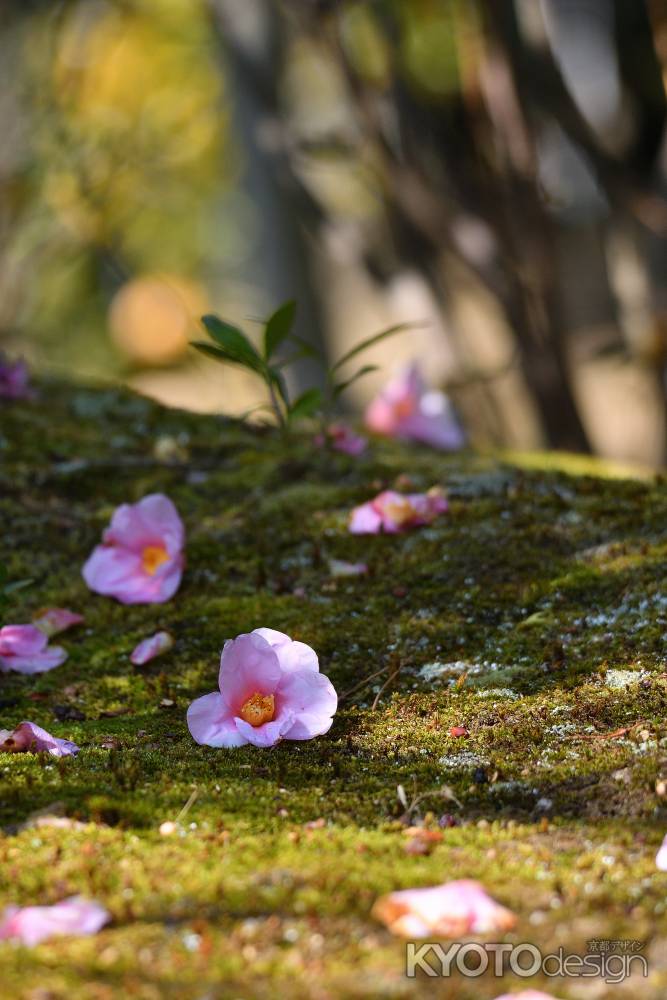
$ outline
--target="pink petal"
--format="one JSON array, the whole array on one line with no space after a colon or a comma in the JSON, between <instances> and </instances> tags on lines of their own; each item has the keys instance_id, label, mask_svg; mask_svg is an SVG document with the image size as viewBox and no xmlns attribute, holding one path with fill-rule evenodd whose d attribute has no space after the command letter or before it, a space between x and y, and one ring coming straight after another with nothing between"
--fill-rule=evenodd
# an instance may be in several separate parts
<instances>
[{"instance_id":1,"label":"pink petal","mask_svg":"<svg viewBox=\"0 0 667 1000\"><path fill-rule=\"evenodd\" d=\"M336 577L357 576L368 574L368 566L364 563L351 563L341 560L329 559L329 571L332 576Z\"/></svg>"},{"instance_id":2,"label":"pink petal","mask_svg":"<svg viewBox=\"0 0 667 1000\"><path fill-rule=\"evenodd\" d=\"M172 648L174 644L174 639L167 631L160 631L139 643L131 654L130 659L134 665L142 665Z\"/></svg>"},{"instance_id":3,"label":"pink petal","mask_svg":"<svg viewBox=\"0 0 667 1000\"><path fill-rule=\"evenodd\" d=\"M331 727L337 707L337 695L330 681L325 675L308 670L298 670L284 674L276 691L276 707L279 712L289 712L294 718L293 725L283 733L285 738L297 740L309 739L327 732Z\"/></svg>"},{"instance_id":4,"label":"pink petal","mask_svg":"<svg viewBox=\"0 0 667 1000\"><path fill-rule=\"evenodd\" d=\"M80 748L73 742L55 737L37 725L28 721L23 721L12 733L5 730L0 732L1 739L0 750L6 752L47 752L54 757L62 757L76 755Z\"/></svg>"},{"instance_id":5,"label":"pink petal","mask_svg":"<svg viewBox=\"0 0 667 1000\"><path fill-rule=\"evenodd\" d=\"M104 542L120 545L137 553L147 546L154 544L163 544L171 556L180 551L184 544L184 526L174 504L169 498L161 494L151 494L134 504L122 504L114 512L111 523L104 536Z\"/></svg>"},{"instance_id":6,"label":"pink petal","mask_svg":"<svg viewBox=\"0 0 667 1000\"><path fill-rule=\"evenodd\" d=\"M274 650L264 637L255 633L239 635L235 640L227 641L222 651L219 675L220 690L235 714L238 714L245 701L256 693L264 695L273 694L281 678L281 670L278 658Z\"/></svg>"},{"instance_id":7,"label":"pink petal","mask_svg":"<svg viewBox=\"0 0 667 1000\"><path fill-rule=\"evenodd\" d=\"M243 745L247 742L237 729L234 723L233 714L224 697L218 691L196 699L189 707L187 713L187 723L191 734L197 743L214 747L235 747Z\"/></svg>"},{"instance_id":8,"label":"pink petal","mask_svg":"<svg viewBox=\"0 0 667 1000\"><path fill-rule=\"evenodd\" d=\"M361 455L367 449L368 443L366 438L357 434L350 428L344 425L333 425L328 428L328 433L332 441L332 447L336 450L354 457Z\"/></svg>"},{"instance_id":9,"label":"pink petal","mask_svg":"<svg viewBox=\"0 0 667 1000\"><path fill-rule=\"evenodd\" d=\"M452 412L445 412L440 416L427 414L420 411L401 422L397 432L399 436L414 440L442 450L458 450L465 444L465 437Z\"/></svg>"},{"instance_id":10,"label":"pink petal","mask_svg":"<svg viewBox=\"0 0 667 1000\"><path fill-rule=\"evenodd\" d=\"M383 532L389 534L399 533L409 526L413 526L415 522L414 495L406 496L390 489L379 494L372 502L381 519Z\"/></svg>"},{"instance_id":11,"label":"pink petal","mask_svg":"<svg viewBox=\"0 0 667 1000\"><path fill-rule=\"evenodd\" d=\"M46 636L33 625L10 625L0 629L0 672L12 670L26 674L34 674L48 671L62 664L67 657L66 651L60 647L50 647Z\"/></svg>"},{"instance_id":12,"label":"pink petal","mask_svg":"<svg viewBox=\"0 0 667 1000\"><path fill-rule=\"evenodd\" d=\"M372 401L366 412L366 423L370 430L383 435L394 436L399 433L400 423L409 415L417 410L420 397L424 391L424 385L417 365L413 364L400 371L381 391L377 398Z\"/></svg>"},{"instance_id":13,"label":"pink petal","mask_svg":"<svg viewBox=\"0 0 667 1000\"><path fill-rule=\"evenodd\" d=\"M41 652L46 648L48 640L43 633L33 625L7 625L0 629L0 656L23 655L33 655Z\"/></svg>"},{"instance_id":14,"label":"pink petal","mask_svg":"<svg viewBox=\"0 0 667 1000\"><path fill-rule=\"evenodd\" d=\"M415 933L415 922L420 922L427 931L423 936L457 937L464 935L506 931L514 926L516 919L510 911L493 900L479 883L472 880L458 880L430 888L405 890L388 894L377 901L373 909L374 915L388 926L393 933L410 936Z\"/></svg>"},{"instance_id":15,"label":"pink petal","mask_svg":"<svg viewBox=\"0 0 667 1000\"><path fill-rule=\"evenodd\" d=\"M406 497L407 500L413 508L414 514L411 524L414 526L422 525L431 523L439 514L448 511L448 504L443 492L436 487L424 494L411 494Z\"/></svg>"},{"instance_id":16,"label":"pink petal","mask_svg":"<svg viewBox=\"0 0 667 1000\"><path fill-rule=\"evenodd\" d=\"M657 853L655 862L658 869L662 871L667 871L667 837L666 835Z\"/></svg>"},{"instance_id":17,"label":"pink petal","mask_svg":"<svg viewBox=\"0 0 667 1000\"><path fill-rule=\"evenodd\" d=\"M382 526L382 518L375 508L372 502L367 502L355 508L351 514L349 524L349 532L355 534L378 534Z\"/></svg>"},{"instance_id":18,"label":"pink petal","mask_svg":"<svg viewBox=\"0 0 667 1000\"><path fill-rule=\"evenodd\" d=\"M48 608L40 611L33 619L33 624L45 635L49 638L62 632L75 625L83 623L84 617L65 608Z\"/></svg>"},{"instance_id":19,"label":"pink petal","mask_svg":"<svg viewBox=\"0 0 667 1000\"><path fill-rule=\"evenodd\" d=\"M173 502L163 494L153 494L145 497L136 505L144 522L155 534L156 539L162 541L170 555L176 554L183 549L185 542L185 531L183 523Z\"/></svg>"},{"instance_id":20,"label":"pink petal","mask_svg":"<svg viewBox=\"0 0 667 1000\"><path fill-rule=\"evenodd\" d=\"M28 675L46 672L59 666L67 659L68 654L62 647L50 646L41 653L30 656L16 656L6 657L0 656L0 670L11 670Z\"/></svg>"},{"instance_id":21,"label":"pink petal","mask_svg":"<svg viewBox=\"0 0 667 1000\"><path fill-rule=\"evenodd\" d=\"M252 635L259 635L267 641L277 656L282 671L305 670L319 671L319 663L317 655L313 649L305 643L293 640L284 633L268 628L254 629Z\"/></svg>"},{"instance_id":22,"label":"pink petal","mask_svg":"<svg viewBox=\"0 0 667 1000\"><path fill-rule=\"evenodd\" d=\"M0 939L16 938L30 948L51 937L67 935L87 936L97 933L110 919L110 915L106 909L98 904L78 896L73 896L52 906L31 906L23 908L8 907L0 923Z\"/></svg>"},{"instance_id":23,"label":"pink petal","mask_svg":"<svg viewBox=\"0 0 667 1000\"><path fill-rule=\"evenodd\" d=\"M291 715L283 713L273 720L257 727L252 726L244 720L238 717L233 718L236 728L246 741L257 747L264 748L276 745L292 725L293 719Z\"/></svg>"}]
</instances>

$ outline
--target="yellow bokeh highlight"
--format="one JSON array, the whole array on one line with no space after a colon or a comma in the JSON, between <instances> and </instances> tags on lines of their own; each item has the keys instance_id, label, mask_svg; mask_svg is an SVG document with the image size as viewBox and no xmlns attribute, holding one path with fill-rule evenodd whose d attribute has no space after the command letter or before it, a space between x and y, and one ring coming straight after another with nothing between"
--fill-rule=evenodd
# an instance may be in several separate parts
<instances>
[{"instance_id":1,"label":"yellow bokeh highlight","mask_svg":"<svg viewBox=\"0 0 667 1000\"><path fill-rule=\"evenodd\" d=\"M187 350L197 317L206 311L206 298L202 287L195 282L176 276L149 276L133 279L122 286L113 299L109 311L109 328L114 343L124 356L133 362L150 366L167 364L178 360Z\"/></svg>"}]
</instances>

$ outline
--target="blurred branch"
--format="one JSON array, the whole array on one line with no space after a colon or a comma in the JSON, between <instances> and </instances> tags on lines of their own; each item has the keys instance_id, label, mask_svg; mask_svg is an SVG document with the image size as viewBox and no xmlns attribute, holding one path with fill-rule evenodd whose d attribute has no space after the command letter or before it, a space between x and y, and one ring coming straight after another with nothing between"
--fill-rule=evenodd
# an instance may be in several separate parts
<instances>
[{"instance_id":1,"label":"blurred branch","mask_svg":"<svg viewBox=\"0 0 667 1000\"><path fill-rule=\"evenodd\" d=\"M667 236L667 199L649 191L640 175L628 165L608 154L602 149L594 132L582 114L566 85L551 52L547 50L532 51L521 42L515 18L508 16L507 4L486 0L487 13L503 43L512 67L514 82L524 106L536 105L553 117L572 141L584 154L599 184L609 201L618 208L633 215L657 234Z\"/></svg>"}]
</instances>

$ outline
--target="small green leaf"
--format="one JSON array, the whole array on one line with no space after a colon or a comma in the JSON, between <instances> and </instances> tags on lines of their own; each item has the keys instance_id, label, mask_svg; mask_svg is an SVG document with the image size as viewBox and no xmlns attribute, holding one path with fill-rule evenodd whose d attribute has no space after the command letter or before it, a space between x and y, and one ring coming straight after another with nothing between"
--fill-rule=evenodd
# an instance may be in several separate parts
<instances>
[{"instance_id":1,"label":"small green leaf","mask_svg":"<svg viewBox=\"0 0 667 1000\"><path fill-rule=\"evenodd\" d=\"M3 588L3 594L9 594L24 589L32 585L35 581L31 578L25 578L6 584Z\"/></svg>"},{"instance_id":2,"label":"small green leaf","mask_svg":"<svg viewBox=\"0 0 667 1000\"><path fill-rule=\"evenodd\" d=\"M218 361L231 364L239 365L247 368L248 366L244 360L238 358L238 356L220 347L215 346L207 342L191 342L191 345L202 353Z\"/></svg>"},{"instance_id":3,"label":"small green leaf","mask_svg":"<svg viewBox=\"0 0 667 1000\"><path fill-rule=\"evenodd\" d=\"M402 323L391 327L374 335L362 341L341 357L333 366L331 370L333 373L339 369L355 356L377 343L388 337L409 329L413 329L424 324L410 323Z\"/></svg>"},{"instance_id":4,"label":"small green leaf","mask_svg":"<svg viewBox=\"0 0 667 1000\"><path fill-rule=\"evenodd\" d=\"M365 365L348 379L340 383L335 384L332 389L334 400L351 385L360 378L372 372L379 370L379 366L375 365Z\"/></svg>"},{"instance_id":5,"label":"small green leaf","mask_svg":"<svg viewBox=\"0 0 667 1000\"><path fill-rule=\"evenodd\" d=\"M320 407L322 403L322 393L320 389L316 388L311 388L305 392L295 400L289 410L289 420L300 419L313 415Z\"/></svg>"},{"instance_id":6,"label":"small green leaf","mask_svg":"<svg viewBox=\"0 0 667 1000\"><path fill-rule=\"evenodd\" d=\"M234 356L236 362L256 371L263 371L263 363L256 349L240 329L222 320L214 315L207 315L202 317L202 323L207 331L217 344L229 354Z\"/></svg>"},{"instance_id":7,"label":"small green leaf","mask_svg":"<svg viewBox=\"0 0 667 1000\"><path fill-rule=\"evenodd\" d=\"M264 356L267 362L289 335L293 325L296 311L296 304L293 299L285 303L274 312L265 324L264 337Z\"/></svg>"},{"instance_id":8,"label":"small green leaf","mask_svg":"<svg viewBox=\"0 0 667 1000\"><path fill-rule=\"evenodd\" d=\"M553 624L555 620L553 613L546 610L541 610L533 613L518 623L518 628L522 629L529 628L536 626L547 626Z\"/></svg>"}]
</instances>

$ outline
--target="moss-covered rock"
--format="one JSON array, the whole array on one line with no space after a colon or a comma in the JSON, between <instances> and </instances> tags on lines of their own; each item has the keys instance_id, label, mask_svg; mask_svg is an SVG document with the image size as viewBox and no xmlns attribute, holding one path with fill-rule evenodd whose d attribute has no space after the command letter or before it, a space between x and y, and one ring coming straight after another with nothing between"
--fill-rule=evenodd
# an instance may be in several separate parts
<instances>
[{"instance_id":1,"label":"moss-covered rock","mask_svg":"<svg viewBox=\"0 0 667 1000\"><path fill-rule=\"evenodd\" d=\"M381 892L465 876L478 878L520 917L512 940L585 953L589 939L645 940L651 975L626 987L629 995L663 999L667 990L666 875L655 871L654 854L667 826L659 779L667 777L667 587L667 487L664 481L611 477L602 465L549 456L542 462L469 455L444 456L419 448L379 442L361 460L317 451L306 434L285 447L272 432L173 411L120 391L49 384L34 401L3 407L0 416L0 546L9 581L30 581L4 594L3 621L26 622L44 605L68 606L85 614L85 625L61 637L70 655L64 665L41 676L0 675L0 729L28 718L83 747L75 760L0 753L0 903L52 902L79 891L107 905L114 922L94 939L52 941L31 951L0 945L0 995L26 998L387 997L491 998L526 980L404 978L404 948L368 915ZM183 718L191 699L214 688L223 639L262 625L279 629L313 645L342 702L330 734L307 743L285 743L272 750L216 750L194 745ZM173 498L187 526L188 565L181 589L167 605L126 607L86 591L79 569L116 505L159 490ZM398 537L353 537L345 529L349 509L385 487L407 485L420 490L439 483L448 490L451 511L429 527ZM551 981L537 975L529 984L566 998L625 996L624 987L590 980ZM135 643L160 627L177 638L171 652L139 669L128 660ZM406 853L406 822L436 826L442 817L443 839L426 855ZM36 810L55 810L85 825L65 829L28 820ZM367 577L333 576L331 559L368 563ZM158 833L162 822L175 819L194 791L197 795L171 837Z\"/></svg>"}]
</instances>

